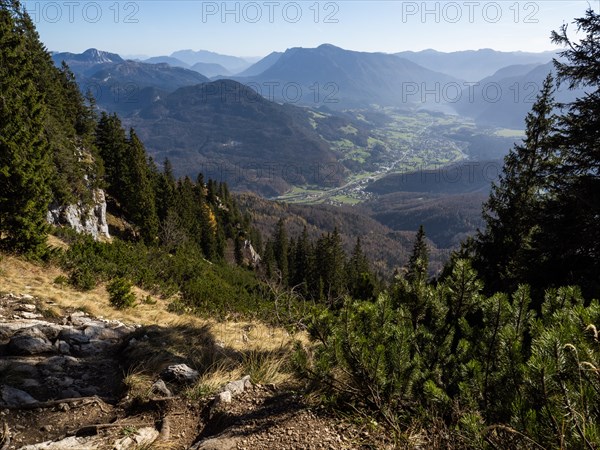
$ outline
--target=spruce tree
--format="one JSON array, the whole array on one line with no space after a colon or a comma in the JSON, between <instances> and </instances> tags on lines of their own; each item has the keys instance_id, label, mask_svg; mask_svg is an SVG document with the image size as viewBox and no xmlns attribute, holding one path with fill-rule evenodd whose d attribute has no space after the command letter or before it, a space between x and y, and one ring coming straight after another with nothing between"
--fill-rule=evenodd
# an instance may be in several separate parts
<instances>
[{"instance_id":1,"label":"spruce tree","mask_svg":"<svg viewBox=\"0 0 600 450\"><path fill-rule=\"evenodd\" d=\"M427 280L429 260L429 254L425 238L425 233L423 225L420 225L408 264L406 279L411 282L416 281L423 281Z\"/></svg>"},{"instance_id":2,"label":"spruce tree","mask_svg":"<svg viewBox=\"0 0 600 450\"><path fill-rule=\"evenodd\" d=\"M108 193L116 199L120 200L123 194L128 191L127 181L129 178L129 171L127 155L128 147L126 136L121 121L116 114L110 115L102 112L96 131L96 145L99 151L100 156L104 162L105 174L105 178L108 185Z\"/></svg>"},{"instance_id":3,"label":"spruce tree","mask_svg":"<svg viewBox=\"0 0 600 450\"><path fill-rule=\"evenodd\" d=\"M142 238L147 242L151 242L156 238L158 231L158 217L156 212L155 197L155 193L144 146L135 133L131 128L128 143L128 149L125 155L128 160L127 164L129 168L128 173L128 178L125 182L126 191L121 194L126 211L133 222L139 227Z\"/></svg>"},{"instance_id":4,"label":"spruce tree","mask_svg":"<svg viewBox=\"0 0 600 450\"><path fill-rule=\"evenodd\" d=\"M0 5L0 238L5 247L18 251L39 253L44 246L47 231L46 214L51 196L50 183L52 169L48 144L44 134L44 125L47 114L43 96L35 86L35 69L29 57L23 35L15 22L15 17L20 13L18 3L2 1Z\"/></svg>"},{"instance_id":5,"label":"spruce tree","mask_svg":"<svg viewBox=\"0 0 600 450\"><path fill-rule=\"evenodd\" d=\"M559 82L567 84L569 88L582 88L587 92L567 107L567 112L560 117L559 126L560 151L561 161L553 187L550 191L549 200L541 233L542 237L540 245L546 249L544 256L545 265L541 270L556 284L581 284L587 297L600 295L600 229L598 222L600 215L600 15L588 8L584 17L574 20L579 35L574 39L569 36L567 26L563 25L559 31L552 33L552 42L566 48L560 55L562 60L555 60Z\"/></svg>"},{"instance_id":6,"label":"spruce tree","mask_svg":"<svg viewBox=\"0 0 600 450\"><path fill-rule=\"evenodd\" d=\"M343 296L347 293L345 279L346 255L343 249L341 238L336 226L332 234L323 235L317 242L315 252L315 265L316 275L320 278L319 289L319 296L324 296L323 300L327 301L331 307L340 306Z\"/></svg>"},{"instance_id":7,"label":"spruce tree","mask_svg":"<svg viewBox=\"0 0 600 450\"><path fill-rule=\"evenodd\" d=\"M360 237L357 237L355 245L347 264L346 273L348 290L350 295L355 298L367 300L375 298L375 287L372 274L370 269L368 260L362 249L361 241Z\"/></svg>"},{"instance_id":8,"label":"spruce tree","mask_svg":"<svg viewBox=\"0 0 600 450\"><path fill-rule=\"evenodd\" d=\"M514 291L520 282L535 282L536 271L530 271L539 259L540 249L536 247L536 235L541 224L541 212L547 199L547 193L555 179L554 172L556 165L556 142L554 136L556 117L553 111L556 105L553 99L554 86L552 76L548 75L544 82L541 92L526 119L526 136L521 144L516 144L505 158L503 169L499 182L493 185L491 194L484 207L484 218L487 228L477 236L475 244L477 251L476 267L485 279L487 287L492 291L499 290Z\"/></svg>"},{"instance_id":9,"label":"spruce tree","mask_svg":"<svg viewBox=\"0 0 600 450\"><path fill-rule=\"evenodd\" d=\"M308 237L308 232L306 226L304 226L301 236L299 237L296 245L294 258L295 260L293 278L290 285L299 286L300 293L301 292L303 296L308 294L308 284L310 277L310 243Z\"/></svg>"}]
</instances>

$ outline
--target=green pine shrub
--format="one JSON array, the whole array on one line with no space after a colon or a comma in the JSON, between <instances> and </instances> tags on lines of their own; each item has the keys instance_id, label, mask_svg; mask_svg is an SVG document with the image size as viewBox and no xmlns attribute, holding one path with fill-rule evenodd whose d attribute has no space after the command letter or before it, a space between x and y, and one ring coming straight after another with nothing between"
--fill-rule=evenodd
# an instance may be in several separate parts
<instances>
[{"instance_id":1,"label":"green pine shrub","mask_svg":"<svg viewBox=\"0 0 600 450\"><path fill-rule=\"evenodd\" d=\"M109 294L109 300L112 306L118 309L127 309L135 306L136 299L135 294L131 292L132 286L131 282L124 278L116 278L106 287Z\"/></svg>"}]
</instances>

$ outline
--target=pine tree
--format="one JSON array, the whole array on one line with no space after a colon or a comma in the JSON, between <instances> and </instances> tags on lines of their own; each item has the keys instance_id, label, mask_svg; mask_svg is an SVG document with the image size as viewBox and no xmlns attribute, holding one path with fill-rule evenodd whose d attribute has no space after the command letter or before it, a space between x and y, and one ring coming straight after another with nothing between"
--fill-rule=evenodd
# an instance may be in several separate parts
<instances>
[{"instance_id":1,"label":"pine tree","mask_svg":"<svg viewBox=\"0 0 600 450\"><path fill-rule=\"evenodd\" d=\"M295 286L299 286L299 289L302 295L306 296L308 293L308 285L310 277L310 243L308 237L308 232L306 226L304 226L303 231L296 244L294 259L295 260L294 267L294 272L291 285Z\"/></svg>"},{"instance_id":2,"label":"pine tree","mask_svg":"<svg viewBox=\"0 0 600 450\"><path fill-rule=\"evenodd\" d=\"M264 256L263 254L262 263L265 269L265 276L269 279L274 279L276 270L276 265L277 265L274 253L274 244L270 239L265 245Z\"/></svg>"},{"instance_id":3,"label":"pine tree","mask_svg":"<svg viewBox=\"0 0 600 450\"><path fill-rule=\"evenodd\" d=\"M315 271L320 281L318 287L320 292L319 296L323 295L325 300L333 307L340 306L343 297L347 292L345 279L346 256L342 244L341 237L336 227L332 234L323 235L317 242L315 252Z\"/></svg>"},{"instance_id":4,"label":"pine tree","mask_svg":"<svg viewBox=\"0 0 600 450\"><path fill-rule=\"evenodd\" d=\"M597 221L600 216L600 15L588 8L584 17L574 20L578 33L575 40L569 38L566 24L557 32L552 32L552 42L566 48L560 55L562 60L555 60L559 81L567 83L569 88L582 87L587 93L567 106L567 112L560 117L559 130L561 165L557 168L554 186L550 190L549 200L541 232L542 238L540 244L546 251L543 257L546 262L541 270L556 286L562 284L581 284L587 297L600 296L600 228Z\"/></svg>"},{"instance_id":5,"label":"pine tree","mask_svg":"<svg viewBox=\"0 0 600 450\"><path fill-rule=\"evenodd\" d=\"M155 180L155 191L157 215L162 223L167 217L170 211L172 211L175 206L175 193L176 183L173 175L171 163L168 159L164 160L162 173L158 174Z\"/></svg>"},{"instance_id":6,"label":"pine tree","mask_svg":"<svg viewBox=\"0 0 600 450\"><path fill-rule=\"evenodd\" d=\"M142 238L147 242L151 242L156 238L158 231L158 217L156 212L155 197L155 193L144 146L135 133L131 128L128 143L128 149L126 154L128 161L128 178L125 183L126 191L121 194L126 211L133 222L139 227Z\"/></svg>"},{"instance_id":7,"label":"pine tree","mask_svg":"<svg viewBox=\"0 0 600 450\"><path fill-rule=\"evenodd\" d=\"M288 244L287 231L285 225L284 218L278 220L273 237L273 251L275 259L280 275L282 284L287 286L288 280Z\"/></svg>"},{"instance_id":8,"label":"pine tree","mask_svg":"<svg viewBox=\"0 0 600 450\"><path fill-rule=\"evenodd\" d=\"M105 178L108 185L108 193L119 201L124 193L128 191L127 181L129 178L129 171L127 155L128 148L126 136L120 120L116 114L110 115L102 112L96 131L96 145L99 151L100 156L104 162L105 174Z\"/></svg>"},{"instance_id":9,"label":"pine tree","mask_svg":"<svg viewBox=\"0 0 600 450\"><path fill-rule=\"evenodd\" d=\"M541 221L541 211L547 198L547 193L554 180L553 171L556 164L554 135L556 119L553 111L556 105L553 99L553 78L549 74L537 99L526 119L526 136L522 143L516 145L505 158L503 169L499 182L493 185L490 197L484 207L484 219L486 223L486 229L478 235L475 244L478 255L476 266L484 278L488 289L514 291L520 282L534 282L535 271L529 270L536 265L532 262L539 258L539 249L536 249L535 240Z\"/></svg>"},{"instance_id":10,"label":"pine tree","mask_svg":"<svg viewBox=\"0 0 600 450\"><path fill-rule=\"evenodd\" d=\"M347 282L349 293L352 297L365 300L376 298L375 287L368 260L362 249L360 237L357 237L356 243L348 261L346 271Z\"/></svg>"},{"instance_id":11,"label":"pine tree","mask_svg":"<svg viewBox=\"0 0 600 450\"><path fill-rule=\"evenodd\" d=\"M35 69L28 55L25 40L14 19L20 12L18 2L2 2L0 4L0 240L7 247L17 251L39 253L44 246L47 231L46 214L51 196L50 183L52 169L48 144L44 134L44 125L47 115L43 96L35 86Z\"/></svg>"},{"instance_id":12,"label":"pine tree","mask_svg":"<svg viewBox=\"0 0 600 450\"><path fill-rule=\"evenodd\" d=\"M420 225L408 264L406 279L411 282L418 281L426 281L428 274L429 254L425 238L425 234L423 225Z\"/></svg>"},{"instance_id":13,"label":"pine tree","mask_svg":"<svg viewBox=\"0 0 600 450\"><path fill-rule=\"evenodd\" d=\"M242 265L244 261L243 250L244 241L242 237L238 236L234 238L234 257L237 265Z\"/></svg>"}]
</instances>

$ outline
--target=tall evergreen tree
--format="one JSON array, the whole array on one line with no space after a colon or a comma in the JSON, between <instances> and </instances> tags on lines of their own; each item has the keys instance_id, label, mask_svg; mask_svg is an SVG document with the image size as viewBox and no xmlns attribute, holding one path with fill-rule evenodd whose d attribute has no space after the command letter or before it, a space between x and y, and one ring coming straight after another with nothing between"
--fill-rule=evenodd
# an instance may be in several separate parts
<instances>
[{"instance_id":1,"label":"tall evergreen tree","mask_svg":"<svg viewBox=\"0 0 600 450\"><path fill-rule=\"evenodd\" d=\"M273 250L278 269L279 269L282 284L286 285L288 282L288 242L287 233L284 221L282 217L277 223L274 235L273 244Z\"/></svg>"},{"instance_id":2,"label":"tall evergreen tree","mask_svg":"<svg viewBox=\"0 0 600 450\"><path fill-rule=\"evenodd\" d=\"M427 246L425 233L423 225L420 225L417 233L416 238L411 255L409 259L406 277L408 281L425 281L428 275L429 259L429 252Z\"/></svg>"},{"instance_id":3,"label":"tall evergreen tree","mask_svg":"<svg viewBox=\"0 0 600 450\"><path fill-rule=\"evenodd\" d=\"M44 244L47 232L46 215L51 196L50 181L52 170L48 144L44 134L44 125L47 115L43 96L35 86L35 69L27 51L26 42L14 19L20 14L18 2L1 1L0 9L0 240L7 247L18 251L39 252Z\"/></svg>"},{"instance_id":4,"label":"tall evergreen tree","mask_svg":"<svg viewBox=\"0 0 600 450\"><path fill-rule=\"evenodd\" d=\"M308 232L306 226L304 226L301 236L299 237L296 245L294 258L295 260L293 277L290 284L294 286L298 286L301 293L305 296L308 294L308 284L310 277L310 243L308 237Z\"/></svg>"},{"instance_id":5,"label":"tall evergreen tree","mask_svg":"<svg viewBox=\"0 0 600 450\"><path fill-rule=\"evenodd\" d=\"M578 33L575 40L569 36L567 26L563 25L559 31L552 33L552 42L566 48L560 53L561 59L555 61L559 81L567 84L569 88L583 88L586 93L568 106L566 113L559 120L561 160L546 211L546 215L541 232L543 238L541 244L547 251L544 255L545 265L543 269L549 278L560 284L581 284L587 297L600 295L600 229L598 222L600 215L600 15L589 8L584 17L574 20Z\"/></svg>"},{"instance_id":6,"label":"tall evergreen tree","mask_svg":"<svg viewBox=\"0 0 600 450\"><path fill-rule=\"evenodd\" d=\"M516 144L505 158L503 169L499 182L493 185L490 197L484 206L484 218L487 228L477 236L476 245L478 257L476 267L486 281L488 289L514 291L520 282L535 282L535 271L530 271L534 260L539 259L539 250L534 242L541 223L541 210L548 197L548 192L555 179L553 172L556 166L556 143L554 136L556 117L553 111L556 105L553 99L554 86L552 77L548 75L544 82L541 92L526 119L526 136L521 144Z\"/></svg>"},{"instance_id":7,"label":"tall evergreen tree","mask_svg":"<svg viewBox=\"0 0 600 450\"><path fill-rule=\"evenodd\" d=\"M375 287L372 273L370 269L368 260L362 249L360 237L357 237L356 243L347 263L346 274L349 293L354 298L367 300L375 298Z\"/></svg>"},{"instance_id":8,"label":"tall evergreen tree","mask_svg":"<svg viewBox=\"0 0 600 450\"><path fill-rule=\"evenodd\" d=\"M323 300L327 301L331 306L339 306L343 297L347 292L345 278L346 256L342 244L341 237L336 227L332 233L321 237L317 242L315 252L315 269L320 281L318 290L322 290Z\"/></svg>"},{"instance_id":9,"label":"tall evergreen tree","mask_svg":"<svg viewBox=\"0 0 600 450\"><path fill-rule=\"evenodd\" d=\"M100 156L104 162L106 183L109 185L107 189L109 194L118 200L120 200L123 193L128 191L127 181L129 178L129 171L127 155L128 149L126 136L121 121L116 114L110 115L102 112L96 131L96 145L99 151Z\"/></svg>"},{"instance_id":10,"label":"tall evergreen tree","mask_svg":"<svg viewBox=\"0 0 600 450\"><path fill-rule=\"evenodd\" d=\"M126 154L128 161L128 179L126 182L126 191L120 195L123 198L125 207L131 220L140 228L141 235L145 241L151 242L156 238L158 231L158 217L156 211L154 186L152 180L144 146L135 133L131 128L128 143L128 150Z\"/></svg>"}]
</instances>

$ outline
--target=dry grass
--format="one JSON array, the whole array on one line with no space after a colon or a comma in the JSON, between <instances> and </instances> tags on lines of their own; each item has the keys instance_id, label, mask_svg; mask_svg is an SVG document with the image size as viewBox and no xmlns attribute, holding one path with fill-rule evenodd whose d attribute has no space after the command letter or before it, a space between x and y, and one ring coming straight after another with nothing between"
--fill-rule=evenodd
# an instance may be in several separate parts
<instances>
[{"instance_id":1,"label":"dry grass","mask_svg":"<svg viewBox=\"0 0 600 450\"><path fill-rule=\"evenodd\" d=\"M250 372L262 382L277 383L288 380L290 376L284 363L295 339L306 341L306 336L302 334L292 336L284 329L268 326L259 322L220 322L207 318L175 314L166 310L173 299L152 298L152 303L141 301L151 294L138 288L133 289L138 300L136 308L118 310L111 307L105 285L100 285L90 292L79 292L68 285L53 282L59 277L68 275L57 267L35 264L13 256L5 255L0 258L0 292L11 292L17 294L30 294L40 299L39 308L49 317L58 317L66 310L82 310L94 316L117 320L132 324L139 324L150 330L157 329L156 338L149 339L148 346L140 348L147 352L133 357L135 364L141 364L132 381L135 385L140 377L156 373L169 360L175 356L187 361L203 374L198 386L203 390L215 388Z\"/></svg>"}]
</instances>

